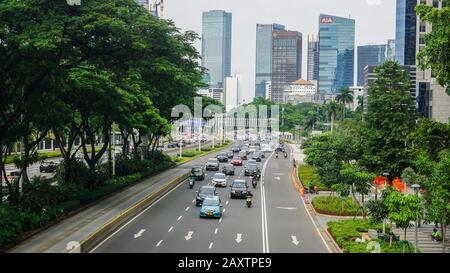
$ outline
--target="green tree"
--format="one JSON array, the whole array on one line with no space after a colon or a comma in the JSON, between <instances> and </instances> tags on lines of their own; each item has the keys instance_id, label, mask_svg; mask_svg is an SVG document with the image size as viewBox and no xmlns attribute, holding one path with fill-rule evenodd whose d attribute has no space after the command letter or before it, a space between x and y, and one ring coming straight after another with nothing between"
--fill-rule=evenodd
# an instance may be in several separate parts
<instances>
[{"instance_id":1,"label":"green tree","mask_svg":"<svg viewBox=\"0 0 450 273\"><path fill-rule=\"evenodd\" d=\"M446 149L450 149L450 124L441 123L432 119L427 118L423 118L418 121L416 128L408 136L407 141L408 139L409 148L413 153L419 154L420 152L424 152L428 154L433 160L437 160L438 155L441 151Z\"/></svg>"},{"instance_id":2,"label":"green tree","mask_svg":"<svg viewBox=\"0 0 450 273\"><path fill-rule=\"evenodd\" d=\"M415 7L418 15L422 21L432 24L432 31L426 34L425 35L425 47L416 55L419 62L419 66L423 69L431 69L436 76L437 82L442 86L446 87L447 94L450 94L450 53L448 49L450 48L450 8L447 0L447 6L441 9L437 9L428 5L419 5Z\"/></svg>"},{"instance_id":3,"label":"green tree","mask_svg":"<svg viewBox=\"0 0 450 273\"><path fill-rule=\"evenodd\" d=\"M362 208L364 205L364 196L368 194L372 185L373 181L376 176L364 170L360 167L356 165L347 163L340 172L343 182L349 185L354 199L357 200L355 195L355 191L361 195L361 202L360 204Z\"/></svg>"},{"instance_id":4,"label":"green tree","mask_svg":"<svg viewBox=\"0 0 450 273\"><path fill-rule=\"evenodd\" d=\"M343 109L342 118L343 120L345 117L345 111L348 104L352 103L354 98L353 91L348 88L343 87L338 90L338 95L336 96L336 100L340 103Z\"/></svg>"},{"instance_id":5,"label":"green tree","mask_svg":"<svg viewBox=\"0 0 450 273\"><path fill-rule=\"evenodd\" d=\"M419 218L421 211L422 206L422 202L420 198L415 195L406 195L406 196L399 192L394 190L385 198L385 203L388 210L388 217L390 221L395 223L397 227L403 229L404 233L404 240L406 240L406 233L408 228L411 227L411 222Z\"/></svg>"},{"instance_id":6,"label":"green tree","mask_svg":"<svg viewBox=\"0 0 450 273\"><path fill-rule=\"evenodd\" d=\"M324 105L327 115L330 120L331 124L331 132L335 131L334 130L334 127L335 119L339 111L339 105L336 101L332 101Z\"/></svg>"},{"instance_id":7,"label":"green tree","mask_svg":"<svg viewBox=\"0 0 450 273\"><path fill-rule=\"evenodd\" d=\"M370 171L378 174L387 170L394 176L400 176L402 170L408 166L411 161L411 157L406 147L406 138L413 129L414 131L416 114L414 102L410 94L410 82L406 73L397 62L392 61L388 61L376 68L377 78L369 88L368 112L366 116L366 129L364 132L364 149L361 164L366 167Z\"/></svg>"}]
</instances>

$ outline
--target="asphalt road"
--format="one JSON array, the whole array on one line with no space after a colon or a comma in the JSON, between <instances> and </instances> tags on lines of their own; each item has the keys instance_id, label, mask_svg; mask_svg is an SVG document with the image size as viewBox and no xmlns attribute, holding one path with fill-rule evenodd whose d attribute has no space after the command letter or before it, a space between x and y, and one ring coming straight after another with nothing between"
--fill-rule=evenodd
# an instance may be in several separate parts
<instances>
[{"instance_id":1,"label":"asphalt road","mask_svg":"<svg viewBox=\"0 0 450 273\"><path fill-rule=\"evenodd\" d=\"M224 212L221 219L200 219L199 214L199 207L195 206L196 191L203 185L208 184L215 171L209 171L205 180L196 182L194 189L189 189L187 183L183 183L118 229L93 249L92 252L119 253L127 252L150 253L158 252L167 253L200 252L264 253L273 252L328 252L327 248L324 243L309 216L292 184L291 177L291 163L290 158L275 158L274 154L266 153L266 158L259 164L262 171L262 179L256 189L250 188L253 194L253 207L247 208L244 200L229 198L230 188L216 188L224 206ZM243 167L236 167L236 176L227 176L229 185L233 179L244 178ZM247 182L251 188L251 177L246 177Z\"/></svg>"}]
</instances>

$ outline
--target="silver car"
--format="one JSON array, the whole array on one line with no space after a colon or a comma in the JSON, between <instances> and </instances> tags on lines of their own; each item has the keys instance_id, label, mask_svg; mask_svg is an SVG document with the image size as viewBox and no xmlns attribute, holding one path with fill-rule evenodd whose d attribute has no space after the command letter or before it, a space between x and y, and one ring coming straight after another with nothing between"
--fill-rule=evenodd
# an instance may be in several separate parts
<instances>
[{"instance_id":1,"label":"silver car","mask_svg":"<svg viewBox=\"0 0 450 273\"><path fill-rule=\"evenodd\" d=\"M211 184L214 186L227 187L227 182L226 175L223 173L216 173L212 178Z\"/></svg>"}]
</instances>

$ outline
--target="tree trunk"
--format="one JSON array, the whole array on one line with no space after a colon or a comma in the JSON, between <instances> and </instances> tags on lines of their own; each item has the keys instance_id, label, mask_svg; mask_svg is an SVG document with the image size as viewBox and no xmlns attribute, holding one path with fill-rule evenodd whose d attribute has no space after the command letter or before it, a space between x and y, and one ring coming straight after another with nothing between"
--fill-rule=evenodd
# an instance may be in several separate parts
<instances>
[{"instance_id":1,"label":"tree trunk","mask_svg":"<svg viewBox=\"0 0 450 273\"><path fill-rule=\"evenodd\" d=\"M332 113L331 118L331 131L333 134L334 128L334 113Z\"/></svg>"}]
</instances>

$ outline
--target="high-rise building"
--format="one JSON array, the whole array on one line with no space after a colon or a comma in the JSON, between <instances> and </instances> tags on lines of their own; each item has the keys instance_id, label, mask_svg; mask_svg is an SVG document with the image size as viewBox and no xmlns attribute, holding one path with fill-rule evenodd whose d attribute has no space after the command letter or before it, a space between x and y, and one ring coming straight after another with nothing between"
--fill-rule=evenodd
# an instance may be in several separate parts
<instances>
[{"instance_id":1,"label":"high-rise building","mask_svg":"<svg viewBox=\"0 0 450 273\"><path fill-rule=\"evenodd\" d=\"M318 90L320 96L332 95L336 94L341 87L349 87L353 85L354 81L354 65L355 43L355 21L352 19L322 14L319 17L319 67Z\"/></svg>"},{"instance_id":2,"label":"high-rise building","mask_svg":"<svg viewBox=\"0 0 450 273\"><path fill-rule=\"evenodd\" d=\"M387 41L386 50L386 60L395 60L395 39L390 39Z\"/></svg>"},{"instance_id":3,"label":"high-rise building","mask_svg":"<svg viewBox=\"0 0 450 273\"><path fill-rule=\"evenodd\" d=\"M215 87L223 87L224 79L231 75L231 51L232 29L232 14L221 10L211 10L213 11L203 12L202 35L202 66L206 68L208 74L205 78L209 79L208 85Z\"/></svg>"},{"instance_id":4,"label":"high-rise building","mask_svg":"<svg viewBox=\"0 0 450 273\"><path fill-rule=\"evenodd\" d=\"M301 77L302 61L302 32L285 30L283 31L273 33L273 38L272 57L273 55L272 66L271 91L271 100L277 103L283 103L283 96L285 89L289 87L290 83L294 82Z\"/></svg>"},{"instance_id":5,"label":"high-rise building","mask_svg":"<svg viewBox=\"0 0 450 273\"><path fill-rule=\"evenodd\" d=\"M225 85L224 89L225 95L225 103L226 110L227 112L236 107L239 105L239 100L238 102L240 92L239 87L240 87L239 82L240 77L236 76L232 77L226 77L225 80Z\"/></svg>"},{"instance_id":6,"label":"high-rise building","mask_svg":"<svg viewBox=\"0 0 450 273\"><path fill-rule=\"evenodd\" d=\"M396 26L395 49L395 59L402 65L416 65L416 17L415 7L418 0L397 0L396 7Z\"/></svg>"},{"instance_id":7,"label":"high-rise building","mask_svg":"<svg viewBox=\"0 0 450 273\"><path fill-rule=\"evenodd\" d=\"M283 31L285 28L285 26L277 24L257 24L256 29L256 63L255 70L256 74L255 81L255 96L265 97L267 96L266 83L271 80L272 74L272 35L274 32Z\"/></svg>"},{"instance_id":8,"label":"high-rise building","mask_svg":"<svg viewBox=\"0 0 450 273\"><path fill-rule=\"evenodd\" d=\"M307 67L307 79L308 81L313 80L318 80L319 74L319 44L318 37L315 35L308 35L308 46Z\"/></svg>"},{"instance_id":9,"label":"high-rise building","mask_svg":"<svg viewBox=\"0 0 450 273\"><path fill-rule=\"evenodd\" d=\"M418 69L417 74L417 101L418 111L421 116L431 118L444 123L450 123L450 96L445 92L445 88L438 84L433 74L429 69L425 71ZM431 24L424 22L417 18L416 31L417 29L416 40L416 52L418 52L425 47L425 34L430 32L432 28ZM446 2L434 0L417 0L419 4L426 4L437 8L442 8Z\"/></svg>"},{"instance_id":10,"label":"high-rise building","mask_svg":"<svg viewBox=\"0 0 450 273\"><path fill-rule=\"evenodd\" d=\"M358 63L357 74L357 85L360 86L364 85L363 72L365 67L369 65L376 66L382 64L386 59L386 45L366 45L362 46L358 46L358 58L357 65Z\"/></svg>"},{"instance_id":11,"label":"high-rise building","mask_svg":"<svg viewBox=\"0 0 450 273\"><path fill-rule=\"evenodd\" d=\"M150 8L151 4L151 0L136 0L136 2L137 2L143 6L148 10Z\"/></svg>"}]
</instances>

